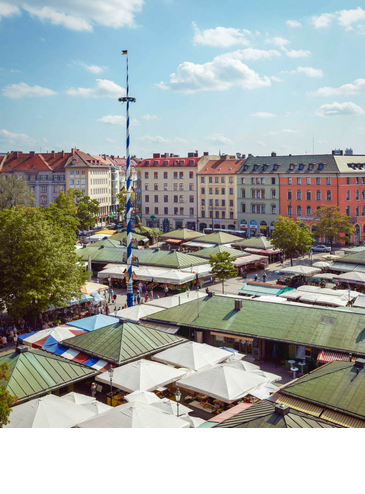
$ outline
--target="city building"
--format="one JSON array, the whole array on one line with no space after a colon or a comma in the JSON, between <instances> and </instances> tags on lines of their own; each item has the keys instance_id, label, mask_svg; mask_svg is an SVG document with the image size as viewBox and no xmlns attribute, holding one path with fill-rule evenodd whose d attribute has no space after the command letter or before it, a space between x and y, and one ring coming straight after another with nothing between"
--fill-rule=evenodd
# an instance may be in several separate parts
<instances>
[{"instance_id":1,"label":"city building","mask_svg":"<svg viewBox=\"0 0 365 494\"><path fill-rule=\"evenodd\" d=\"M37 207L45 207L55 200L61 191L65 191L66 187L65 174L65 165L73 153L59 152L52 151L49 153L37 153L33 151L26 153L19 151L12 151L0 160L0 172L7 176L15 175L23 177L31 189L33 190Z\"/></svg>"},{"instance_id":2,"label":"city building","mask_svg":"<svg viewBox=\"0 0 365 494\"><path fill-rule=\"evenodd\" d=\"M237 212L239 229L245 231L248 237L254 236L260 233L267 237L274 228L273 224L277 219L279 212L279 176L277 172L277 164L268 163L258 164L256 158L249 154L247 160L243 154L241 164L237 173ZM272 153L272 157L275 157L275 153Z\"/></svg>"},{"instance_id":3,"label":"city building","mask_svg":"<svg viewBox=\"0 0 365 494\"><path fill-rule=\"evenodd\" d=\"M200 159L197 151L193 153L188 153L188 157L183 158L169 153L161 154L157 153L150 159L142 160L136 167L138 175L137 190L140 190L141 198L141 222L147 226L158 227L164 232L185 227L193 230L197 230L197 200L196 181L197 165Z\"/></svg>"},{"instance_id":4,"label":"city building","mask_svg":"<svg viewBox=\"0 0 365 494\"><path fill-rule=\"evenodd\" d=\"M224 155L220 157L206 156L199 162L197 175L198 179L198 229L202 232L205 228L239 230L237 211L237 173L242 164L242 159L235 156Z\"/></svg>"}]
</instances>

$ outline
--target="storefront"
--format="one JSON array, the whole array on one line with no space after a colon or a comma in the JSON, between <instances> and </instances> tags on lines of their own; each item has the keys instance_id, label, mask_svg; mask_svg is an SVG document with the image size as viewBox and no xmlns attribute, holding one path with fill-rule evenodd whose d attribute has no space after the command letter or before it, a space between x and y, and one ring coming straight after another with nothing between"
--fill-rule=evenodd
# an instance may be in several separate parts
<instances>
[{"instance_id":1,"label":"storefront","mask_svg":"<svg viewBox=\"0 0 365 494\"><path fill-rule=\"evenodd\" d=\"M257 222L254 220L253 219L250 223L250 227L249 234L250 232L250 237L252 236L256 236L257 232L258 226Z\"/></svg>"},{"instance_id":2,"label":"storefront","mask_svg":"<svg viewBox=\"0 0 365 494\"><path fill-rule=\"evenodd\" d=\"M210 332L210 336L213 338L212 343L214 346L221 347L231 348L241 353L253 355L254 353L254 338L243 336L236 336L232 337L224 333Z\"/></svg>"}]
</instances>

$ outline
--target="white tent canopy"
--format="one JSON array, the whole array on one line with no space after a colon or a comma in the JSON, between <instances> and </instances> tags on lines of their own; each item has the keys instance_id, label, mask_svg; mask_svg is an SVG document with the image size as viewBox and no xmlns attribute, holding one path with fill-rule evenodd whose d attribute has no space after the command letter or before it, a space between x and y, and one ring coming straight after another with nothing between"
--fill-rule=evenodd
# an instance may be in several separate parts
<instances>
[{"instance_id":1,"label":"white tent canopy","mask_svg":"<svg viewBox=\"0 0 365 494\"><path fill-rule=\"evenodd\" d=\"M69 428L73 427L87 419L94 417L94 413L86 408L71 401L62 399L54 395L50 394L41 398L37 398L17 406L13 407L10 416L10 423L4 426L8 428Z\"/></svg>"},{"instance_id":2,"label":"white tent canopy","mask_svg":"<svg viewBox=\"0 0 365 494\"><path fill-rule=\"evenodd\" d=\"M264 371L258 366L251 363L241 360L239 361L225 363L226 366L240 370L260 376L266 379L270 383L282 380L281 376L268 372Z\"/></svg>"},{"instance_id":3,"label":"white tent canopy","mask_svg":"<svg viewBox=\"0 0 365 494\"><path fill-rule=\"evenodd\" d=\"M179 380L176 384L182 388L210 396L224 402L230 403L242 398L268 381L267 379L253 372L249 372L234 368L227 364L221 364L208 370L201 371Z\"/></svg>"},{"instance_id":4,"label":"white tent canopy","mask_svg":"<svg viewBox=\"0 0 365 494\"><path fill-rule=\"evenodd\" d=\"M116 265L114 266L108 267L102 271L98 272L98 278L103 279L111 277L122 278L123 278L126 269L126 265Z\"/></svg>"},{"instance_id":5,"label":"white tent canopy","mask_svg":"<svg viewBox=\"0 0 365 494\"><path fill-rule=\"evenodd\" d=\"M161 399L157 402L152 403L152 407L153 406L161 410L170 414L178 416L177 415L178 412L180 417L181 414L188 414L193 411L192 410L184 405L180 403L178 407L176 402L167 398L162 398L164 399Z\"/></svg>"},{"instance_id":6,"label":"white tent canopy","mask_svg":"<svg viewBox=\"0 0 365 494\"><path fill-rule=\"evenodd\" d=\"M185 375L187 371L186 369L175 369L172 367L158 363L142 359L114 369L112 386L130 393L137 390L146 391L151 391L159 387L173 382ZM96 381L97 381L110 385L110 380L107 372L96 377Z\"/></svg>"},{"instance_id":7,"label":"white tent canopy","mask_svg":"<svg viewBox=\"0 0 365 494\"><path fill-rule=\"evenodd\" d=\"M231 352L205 344L189 341L187 342L168 349L154 355L151 359L161 362L171 364L177 366L186 368L197 371L208 366L211 366L224 361L232 355Z\"/></svg>"},{"instance_id":8,"label":"white tent canopy","mask_svg":"<svg viewBox=\"0 0 365 494\"><path fill-rule=\"evenodd\" d=\"M323 261L320 261L313 263L313 267L322 268L328 268L332 265L330 263Z\"/></svg>"},{"instance_id":9,"label":"white tent canopy","mask_svg":"<svg viewBox=\"0 0 365 494\"><path fill-rule=\"evenodd\" d=\"M190 424L186 421L171 414L165 412L151 405L135 402L125 404L115 407L108 411L96 417L80 423L78 427L83 428L189 428Z\"/></svg>"},{"instance_id":10,"label":"white tent canopy","mask_svg":"<svg viewBox=\"0 0 365 494\"><path fill-rule=\"evenodd\" d=\"M162 309L170 308L195 300L206 297L206 294L195 290L190 290L192 291L187 291L183 293L174 295L174 296L157 299L155 298L144 305L150 306L154 306L164 308Z\"/></svg>"},{"instance_id":11,"label":"white tent canopy","mask_svg":"<svg viewBox=\"0 0 365 494\"><path fill-rule=\"evenodd\" d=\"M147 391L133 391L135 392L129 394L124 397L129 403L138 402L148 404L156 403L160 401L160 397L159 399L154 393Z\"/></svg>"},{"instance_id":12,"label":"white tent canopy","mask_svg":"<svg viewBox=\"0 0 365 494\"><path fill-rule=\"evenodd\" d=\"M295 274L310 275L318 273L321 271L320 269L302 265L298 265L294 266L289 266L284 268L280 268L280 273L287 274Z\"/></svg>"},{"instance_id":13,"label":"white tent canopy","mask_svg":"<svg viewBox=\"0 0 365 494\"><path fill-rule=\"evenodd\" d=\"M144 317L157 313L164 310L163 308L157 307L150 305L145 304L141 305L138 305L117 311L116 316L120 319L127 321L135 322L139 321ZM112 316L115 313L111 313Z\"/></svg>"},{"instance_id":14,"label":"white tent canopy","mask_svg":"<svg viewBox=\"0 0 365 494\"><path fill-rule=\"evenodd\" d=\"M365 284L365 273L361 273L352 271L354 272L352 272L344 273L340 275L336 275L332 278L336 281L343 282L347 282L355 284Z\"/></svg>"},{"instance_id":15,"label":"white tent canopy","mask_svg":"<svg viewBox=\"0 0 365 494\"><path fill-rule=\"evenodd\" d=\"M205 265L193 266L188 268L184 268L180 270L183 272L187 272L191 273L198 274L199 277L208 276L212 274L210 264L203 264Z\"/></svg>"}]
</instances>

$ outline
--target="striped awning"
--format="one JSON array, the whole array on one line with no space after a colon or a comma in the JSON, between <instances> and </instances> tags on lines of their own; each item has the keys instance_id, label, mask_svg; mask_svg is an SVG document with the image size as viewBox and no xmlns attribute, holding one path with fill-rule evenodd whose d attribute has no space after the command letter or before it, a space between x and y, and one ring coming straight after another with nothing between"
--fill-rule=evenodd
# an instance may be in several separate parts
<instances>
[{"instance_id":1,"label":"striped awning","mask_svg":"<svg viewBox=\"0 0 365 494\"><path fill-rule=\"evenodd\" d=\"M323 419L341 426L349 428L365 428L365 421L340 413L328 410L325 410L321 416L321 419Z\"/></svg>"},{"instance_id":2,"label":"striped awning","mask_svg":"<svg viewBox=\"0 0 365 494\"><path fill-rule=\"evenodd\" d=\"M348 354L338 353L339 352L324 351L324 350L318 354L317 361L320 362L331 362L335 360L340 361L344 361L349 362L350 358Z\"/></svg>"},{"instance_id":3,"label":"striped awning","mask_svg":"<svg viewBox=\"0 0 365 494\"><path fill-rule=\"evenodd\" d=\"M276 403L280 403L289 406L289 407L299 411L304 412L313 416L318 417L320 416L323 411L323 408L305 402L300 400L285 396L280 396Z\"/></svg>"}]
</instances>

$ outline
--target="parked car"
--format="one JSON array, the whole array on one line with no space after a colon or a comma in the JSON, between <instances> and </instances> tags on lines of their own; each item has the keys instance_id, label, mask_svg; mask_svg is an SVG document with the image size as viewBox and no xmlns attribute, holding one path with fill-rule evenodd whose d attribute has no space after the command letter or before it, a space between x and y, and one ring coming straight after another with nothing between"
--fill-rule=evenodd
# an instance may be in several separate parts
<instances>
[{"instance_id":1,"label":"parked car","mask_svg":"<svg viewBox=\"0 0 365 494\"><path fill-rule=\"evenodd\" d=\"M312 252L331 252L331 248L322 244L317 245L313 246L312 247Z\"/></svg>"}]
</instances>

